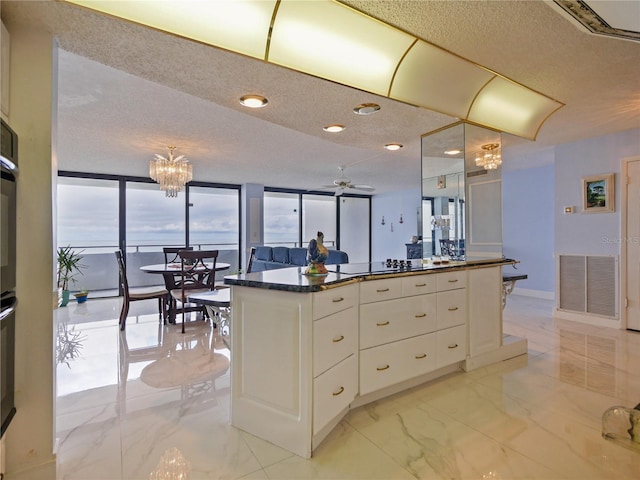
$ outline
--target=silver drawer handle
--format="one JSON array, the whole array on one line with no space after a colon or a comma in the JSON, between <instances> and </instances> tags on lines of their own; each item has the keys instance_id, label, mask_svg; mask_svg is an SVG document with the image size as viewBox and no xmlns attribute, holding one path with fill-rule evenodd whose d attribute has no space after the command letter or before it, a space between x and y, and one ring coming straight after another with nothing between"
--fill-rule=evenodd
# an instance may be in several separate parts
<instances>
[{"instance_id":1,"label":"silver drawer handle","mask_svg":"<svg viewBox=\"0 0 640 480\"><path fill-rule=\"evenodd\" d=\"M423 284L415 284L415 287L423 287L428 285L425 283L421 283Z\"/></svg>"},{"instance_id":2,"label":"silver drawer handle","mask_svg":"<svg viewBox=\"0 0 640 480\"><path fill-rule=\"evenodd\" d=\"M422 314L417 314L416 313L415 318L422 318L427 316L427 314L426 313L420 313Z\"/></svg>"},{"instance_id":3,"label":"silver drawer handle","mask_svg":"<svg viewBox=\"0 0 640 480\"><path fill-rule=\"evenodd\" d=\"M457 311L458 309L458 307L450 307L449 306L448 311Z\"/></svg>"},{"instance_id":4,"label":"silver drawer handle","mask_svg":"<svg viewBox=\"0 0 640 480\"><path fill-rule=\"evenodd\" d=\"M389 369L390 366L388 364L383 367L377 367L377 371L383 371L387 369Z\"/></svg>"},{"instance_id":5,"label":"silver drawer handle","mask_svg":"<svg viewBox=\"0 0 640 480\"><path fill-rule=\"evenodd\" d=\"M333 339L332 341L333 343L337 343L343 340L345 336L341 335L338 337Z\"/></svg>"},{"instance_id":6,"label":"silver drawer handle","mask_svg":"<svg viewBox=\"0 0 640 480\"><path fill-rule=\"evenodd\" d=\"M427 355L428 354L424 353L420 355L416 355L415 358L416 359L422 359L427 357Z\"/></svg>"},{"instance_id":7,"label":"silver drawer handle","mask_svg":"<svg viewBox=\"0 0 640 480\"><path fill-rule=\"evenodd\" d=\"M458 347L458 344L452 344L447 347L450 349L454 349Z\"/></svg>"},{"instance_id":8,"label":"silver drawer handle","mask_svg":"<svg viewBox=\"0 0 640 480\"><path fill-rule=\"evenodd\" d=\"M333 396L337 396L344 392L345 388L341 386L338 391L332 393Z\"/></svg>"},{"instance_id":9,"label":"silver drawer handle","mask_svg":"<svg viewBox=\"0 0 640 480\"><path fill-rule=\"evenodd\" d=\"M345 300L344 299L343 297L342 297L337 298L332 300L333 303L337 303Z\"/></svg>"},{"instance_id":10,"label":"silver drawer handle","mask_svg":"<svg viewBox=\"0 0 640 480\"><path fill-rule=\"evenodd\" d=\"M459 280L457 279L451 279L447 281L450 283L455 283Z\"/></svg>"},{"instance_id":11,"label":"silver drawer handle","mask_svg":"<svg viewBox=\"0 0 640 480\"><path fill-rule=\"evenodd\" d=\"M384 326L389 325L390 322L388 321L381 323L376 323L377 326Z\"/></svg>"},{"instance_id":12,"label":"silver drawer handle","mask_svg":"<svg viewBox=\"0 0 640 480\"><path fill-rule=\"evenodd\" d=\"M377 289L376 292L379 293L385 292L389 291L389 288L385 288L383 289Z\"/></svg>"}]
</instances>

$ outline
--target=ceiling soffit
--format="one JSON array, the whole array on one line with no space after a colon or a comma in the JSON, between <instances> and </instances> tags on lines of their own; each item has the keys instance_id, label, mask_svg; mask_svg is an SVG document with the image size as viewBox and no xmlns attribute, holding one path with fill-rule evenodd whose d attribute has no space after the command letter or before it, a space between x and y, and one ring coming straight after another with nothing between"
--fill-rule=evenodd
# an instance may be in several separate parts
<instances>
[{"instance_id":1,"label":"ceiling soffit","mask_svg":"<svg viewBox=\"0 0 640 480\"><path fill-rule=\"evenodd\" d=\"M603 8L602 1L564 0L554 0L554 2L559 8L578 22L590 32L596 34L614 37L635 41L640 41L640 31L638 31L638 24L640 21L640 6L638 2L630 1L625 1L611 2L612 6L617 9L618 15L608 22L605 18L598 14L590 4ZM628 28L619 28L610 23L612 21L620 21L621 18L633 26Z\"/></svg>"},{"instance_id":2,"label":"ceiling soffit","mask_svg":"<svg viewBox=\"0 0 640 480\"><path fill-rule=\"evenodd\" d=\"M213 2L124 2L81 0L66 0L72 3L202 43L218 47L399 101L456 117L532 140L536 137L543 123L564 104L479 65L335 1L325 0L306 2L283 0L225 0Z\"/></svg>"}]
</instances>

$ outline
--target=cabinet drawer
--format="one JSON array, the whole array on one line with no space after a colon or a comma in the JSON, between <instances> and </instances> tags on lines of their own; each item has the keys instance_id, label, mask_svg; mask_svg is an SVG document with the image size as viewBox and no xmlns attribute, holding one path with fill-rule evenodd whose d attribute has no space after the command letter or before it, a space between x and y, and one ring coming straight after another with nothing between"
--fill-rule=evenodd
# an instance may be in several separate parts
<instances>
[{"instance_id":1,"label":"cabinet drawer","mask_svg":"<svg viewBox=\"0 0 640 480\"><path fill-rule=\"evenodd\" d=\"M430 275L415 275L407 277L403 277L401 280L402 286L402 296L408 296L418 295L436 292L436 279L437 275L432 274Z\"/></svg>"},{"instance_id":2,"label":"cabinet drawer","mask_svg":"<svg viewBox=\"0 0 640 480\"><path fill-rule=\"evenodd\" d=\"M454 289L465 288L467 283L467 270L459 270L455 271L440 273L437 274L437 290L440 291L450 290Z\"/></svg>"},{"instance_id":3,"label":"cabinet drawer","mask_svg":"<svg viewBox=\"0 0 640 480\"><path fill-rule=\"evenodd\" d=\"M401 342L397 342L359 351L359 358L359 386L360 396L397 383L403 380L406 373L403 364Z\"/></svg>"},{"instance_id":4,"label":"cabinet drawer","mask_svg":"<svg viewBox=\"0 0 640 480\"><path fill-rule=\"evenodd\" d=\"M437 368L437 333L432 333L405 340L401 343L406 364L407 378L412 378L432 371Z\"/></svg>"},{"instance_id":5,"label":"cabinet drawer","mask_svg":"<svg viewBox=\"0 0 640 480\"><path fill-rule=\"evenodd\" d=\"M357 355L352 355L318 377L314 380L313 405L313 435L318 432L334 418L346 407L350 404L358 392L358 359Z\"/></svg>"},{"instance_id":6,"label":"cabinet drawer","mask_svg":"<svg viewBox=\"0 0 640 480\"><path fill-rule=\"evenodd\" d=\"M435 331L437 327L436 312L436 294L429 294L361 305L360 312L359 332L360 338L360 349L363 349L430 332Z\"/></svg>"},{"instance_id":7,"label":"cabinet drawer","mask_svg":"<svg viewBox=\"0 0 640 480\"><path fill-rule=\"evenodd\" d=\"M360 351L360 394L363 395L386 387L434 370L437 364L437 333L432 333Z\"/></svg>"},{"instance_id":8,"label":"cabinet drawer","mask_svg":"<svg viewBox=\"0 0 640 480\"><path fill-rule=\"evenodd\" d=\"M355 354L358 348L358 328L357 309L353 307L318 320L313 323L313 366L314 378L350 355Z\"/></svg>"},{"instance_id":9,"label":"cabinet drawer","mask_svg":"<svg viewBox=\"0 0 640 480\"><path fill-rule=\"evenodd\" d=\"M448 328L453 326L466 324L467 316L467 290L465 289L437 292L437 328L440 329Z\"/></svg>"},{"instance_id":10,"label":"cabinet drawer","mask_svg":"<svg viewBox=\"0 0 640 480\"><path fill-rule=\"evenodd\" d=\"M345 309L358 305L358 285L348 285L341 287L327 290L313 294L313 319L318 319Z\"/></svg>"},{"instance_id":11,"label":"cabinet drawer","mask_svg":"<svg viewBox=\"0 0 640 480\"><path fill-rule=\"evenodd\" d=\"M402 284L400 278L392 278L386 279L360 282L360 303L369 303L398 298L402 296Z\"/></svg>"},{"instance_id":12,"label":"cabinet drawer","mask_svg":"<svg viewBox=\"0 0 640 480\"><path fill-rule=\"evenodd\" d=\"M466 358L466 326L462 325L443 330L437 331L437 364L438 368L450 365L463 360Z\"/></svg>"}]
</instances>

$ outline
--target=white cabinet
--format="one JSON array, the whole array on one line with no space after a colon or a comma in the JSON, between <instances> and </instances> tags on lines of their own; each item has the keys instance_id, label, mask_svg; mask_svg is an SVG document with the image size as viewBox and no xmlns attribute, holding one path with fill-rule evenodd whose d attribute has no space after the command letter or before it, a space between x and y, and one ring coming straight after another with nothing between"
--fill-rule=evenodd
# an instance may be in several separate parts
<instances>
[{"instance_id":1,"label":"white cabinet","mask_svg":"<svg viewBox=\"0 0 640 480\"><path fill-rule=\"evenodd\" d=\"M339 288L331 289L319 292L313 294L313 318L318 319L351 307L357 307L359 299L359 294L357 285L348 285Z\"/></svg>"},{"instance_id":2,"label":"white cabinet","mask_svg":"<svg viewBox=\"0 0 640 480\"><path fill-rule=\"evenodd\" d=\"M458 290L451 290L437 293L437 328L440 329L448 328L453 326L465 324L467 320L467 289L460 289Z\"/></svg>"},{"instance_id":3,"label":"white cabinet","mask_svg":"<svg viewBox=\"0 0 640 480\"><path fill-rule=\"evenodd\" d=\"M432 333L407 339L360 351L360 394L364 395L383 388L436 369L437 339L436 333Z\"/></svg>"},{"instance_id":4,"label":"white cabinet","mask_svg":"<svg viewBox=\"0 0 640 480\"><path fill-rule=\"evenodd\" d=\"M503 334L502 329L502 267L497 267L469 270L469 352L472 357L499 349L501 347Z\"/></svg>"},{"instance_id":5,"label":"white cabinet","mask_svg":"<svg viewBox=\"0 0 640 480\"><path fill-rule=\"evenodd\" d=\"M459 326L437 331L437 367L440 368L464 360L466 356L466 325L459 325Z\"/></svg>"},{"instance_id":6,"label":"white cabinet","mask_svg":"<svg viewBox=\"0 0 640 480\"><path fill-rule=\"evenodd\" d=\"M364 279L310 293L232 285L232 361L231 417L233 425L306 458L340 420L353 402L362 404L420 381L452 370L456 364L473 359L472 355L493 350L501 345L501 271L500 266L429 273L413 273L376 280Z\"/></svg>"},{"instance_id":7,"label":"white cabinet","mask_svg":"<svg viewBox=\"0 0 640 480\"><path fill-rule=\"evenodd\" d=\"M360 343L360 349L367 348L434 331L436 327L436 294L431 294L365 304L360 306L360 329L359 333Z\"/></svg>"},{"instance_id":8,"label":"white cabinet","mask_svg":"<svg viewBox=\"0 0 640 480\"><path fill-rule=\"evenodd\" d=\"M359 299L361 304L397 298L402 296L402 278L387 278L389 279L375 280L363 282L360 285Z\"/></svg>"},{"instance_id":9,"label":"white cabinet","mask_svg":"<svg viewBox=\"0 0 640 480\"><path fill-rule=\"evenodd\" d=\"M232 401L231 416L233 425L306 458L311 456L313 436L346 409L358 393L358 328L357 315L358 285L347 285L310 294L237 286L232 287Z\"/></svg>"},{"instance_id":10,"label":"white cabinet","mask_svg":"<svg viewBox=\"0 0 640 480\"><path fill-rule=\"evenodd\" d=\"M358 346L358 323L355 308L352 307L348 309L318 320L314 321L313 330L313 364L314 378L349 356L357 352Z\"/></svg>"},{"instance_id":11,"label":"white cabinet","mask_svg":"<svg viewBox=\"0 0 640 480\"><path fill-rule=\"evenodd\" d=\"M466 358L467 284L467 271L462 270L449 272L402 277L361 283L360 288L359 333L360 347L360 395L364 395L461 361Z\"/></svg>"},{"instance_id":12,"label":"white cabinet","mask_svg":"<svg viewBox=\"0 0 640 480\"><path fill-rule=\"evenodd\" d=\"M358 385L357 381L358 371L358 364L357 355L353 354L339 363L339 364L314 379L313 410L313 435L317 434L325 426L337 416L342 411L348 406L358 393Z\"/></svg>"}]
</instances>

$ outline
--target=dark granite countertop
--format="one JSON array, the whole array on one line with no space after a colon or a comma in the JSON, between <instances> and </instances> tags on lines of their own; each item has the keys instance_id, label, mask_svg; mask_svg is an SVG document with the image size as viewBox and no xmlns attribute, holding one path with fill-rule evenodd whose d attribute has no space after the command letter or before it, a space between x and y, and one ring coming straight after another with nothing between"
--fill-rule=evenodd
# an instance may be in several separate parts
<instances>
[{"instance_id":1,"label":"dark granite countertop","mask_svg":"<svg viewBox=\"0 0 640 480\"><path fill-rule=\"evenodd\" d=\"M382 261L367 263L354 263L338 265L325 265L329 272L326 276L311 276L304 274L306 267L292 267L244 274L224 276L224 284L305 293L316 292L356 282L370 280L432 273L462 269L479 268L491 266L514 264L518 262L512 259L494 258L492 259L478 259L435 264L431 261L418 259L404 262L410 263L410 267L387 267L386 262Z\"/></svg>"}]
</instances>

